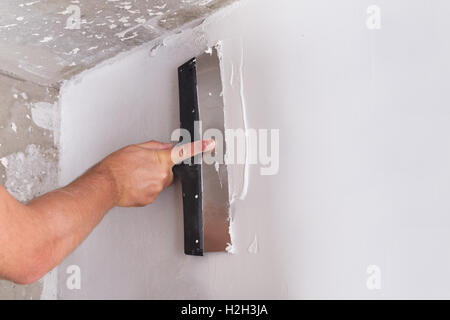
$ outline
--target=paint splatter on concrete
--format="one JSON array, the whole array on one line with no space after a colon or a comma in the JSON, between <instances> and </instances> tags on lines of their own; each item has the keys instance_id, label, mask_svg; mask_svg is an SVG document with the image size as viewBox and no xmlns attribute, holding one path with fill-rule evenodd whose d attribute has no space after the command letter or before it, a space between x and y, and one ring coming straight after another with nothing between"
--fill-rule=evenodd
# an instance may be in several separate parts
<instances>
[{"instance_id":1,"label":"paint splatter on concrete","mask_svg":"<svg viewBox=\"0 0 450 320\"><path fill-rule=\"evenodd\" d=\"M58 119L59 119L58 108L56 103L39 102L31 105L31 117L34 123L39 127L53 132L54 144L57 145L57 141L59 128L59 124Z\"/></svg>"},{"instance_id":2,"label":"paint splatter on concrete","mask_svg":"<svg viewBox=\"0 0 450 320\"><path fill-rule=\"evenodd\" d=\"M32 144L26 147L25 152L19 152L2 158L1 165L8 164L5 166L6 178L5 188L18 200L24 202L31 200L36 196L40 195L53 189L57 180L57 170L55 162L51 159L56 157L56 151L53 149L42 150L39 146Z\"/></svg>"}]
</instances>

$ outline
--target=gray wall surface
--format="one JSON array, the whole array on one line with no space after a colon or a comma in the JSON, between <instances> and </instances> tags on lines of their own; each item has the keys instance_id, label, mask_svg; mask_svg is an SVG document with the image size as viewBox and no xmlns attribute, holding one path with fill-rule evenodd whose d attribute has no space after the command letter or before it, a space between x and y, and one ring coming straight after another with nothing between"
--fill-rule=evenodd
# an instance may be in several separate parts
<instances>
[{"instance_id":1,"label":"gray wall surface","mask_svg":"<svg viewBox=\"0 0 450 320\"><path fill-rule=\"evenodd\" d=\"M8 99L0 112L0 156L9 159L0 166L3 184L20 179L20 186L31 185L16 194L25 200L44 191L51 183L65 185L112 151L125 145L153 139L168 141L173 130L178 127L178 93L176 67L219 41L223 44L223 68L229 111L245 108L248 128L280 130L280 169L277 175L261 176L259 164L249 166L248 191L232 205L234 254L211 254L201 258L184 256L181 193L178 183L164 191L153 205L136 209L114 208L82 245L58 267L58 297L62 299L117 298L307 298L450 298L449 254L450 230L450 92L447 88L450 78L449 2L442 0L339 1L319 0L248 0L233 9L218 13L196 27L172 35L163 42L153 42L82 73L63 85L55 121L60 121L60 146L56 144L45 117L57 94L42 87L24 89L12 79L0 80L0 94ZM9 170L4 164L17 163L21 158L51 173L59 160L60 176L41 185L32 183L40 170ZM43 283L24 288L0 281L0 298L39 298ZM81 289L71 289L67 287L68 268L74 265L80 267ZM48 104L38 104L41 114L33 119L22 91L28 92L27 99ZM50 160L55 147L60 151L55 160ZM35 134L26 133L30 126Z\"/></svg>"},{"instance_id":2,"label":"gray wall surface","mask_svg":"<svg viewBox=\"0 0 450 320\"><path fill-rule=\"evenodd\" d=\"M219 40L224 40L224 73L238 75L229 91L242 90L249 128L280 129L280 172L274 176L260 176L259 166L250 166L248 194L233 205L235 254L215 254L200 258L184 256L180 186L176 185L164 192L155 204L142 209L114 209L91 236L61 266L59 276L60 298L267 298L450 298L450 256L447 252L450 239L450 150L449 67L450 45L448 36L450 4L446 1L378 1L374 10L370 1L249 1L234 11L171 39L156 54L145 48L87 73L63 89L62 97L62 133L61 182L67 182L114 149L126 144L151 139L168 140L172 130L178 126L177 66ZM71 265L79 265L83 283L80 290L68 290L66 268ZM256 237L259 250L250 249Z\"/></svg>"}]
</instances>

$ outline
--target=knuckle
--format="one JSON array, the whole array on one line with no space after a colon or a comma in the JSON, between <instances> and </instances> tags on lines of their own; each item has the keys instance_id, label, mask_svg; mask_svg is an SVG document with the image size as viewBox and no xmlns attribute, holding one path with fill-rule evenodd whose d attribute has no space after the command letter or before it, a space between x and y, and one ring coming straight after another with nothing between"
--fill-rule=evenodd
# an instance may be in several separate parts
<instances>
[{"instance_id":1,"label":"knuckle","mask_svg":"<svg viewBox=\"0 0 450 320\"><path fill-rule=\"evenodd\" d=\"M155 183L154 183L152 187L151 186L151 191L149 195L149 197L155 197L155 198L161 193L163 189L163 185L161 181L160 183L159 181Z\"/></svg>"},{"instance_id":2,"label":"knuckle","mask_svg":"<svg viewBox=\"0 0 450 320\"><path fill-rule=\"evenodd\" d=\"M144 207L148 204L147 201L141 200L140 200L136 202L136 207Z\"/></svg>"},{"instance_id":3,"label":"knuckle","mask_svg":"<svg viewBox=\"0 0 450 320\"><path fill-rule=\"evenodd\" d=\"M169 172L167 170L163 170L162 172L161 170L160 176L161 180L165 181L166 180L169 178Z\"/></svg>"},{"instance_id":4,"label":"knuckle","mask_svg":"<svg viewBox=\"0 0 450 320\"><path fill-rule=\"evenodd\" d=\"M158 153L156 152L154 152L152 151L149 158L150 158L152 163L155 164L159 163L160 162L160 158Z\"/></svg>"},{"instance_id":5,"label":"knuckle","mask_svg":"<svg viewBox=\"0 0 450 320\"><path fill-rule=\"evenodd\" d=\"M164 163L164 153L160 151L159 152L155 152L157 162L160 163Z\"/></svg>"},{"instance_id":6,"label":"knuckle","mask_svg":"<svg viewBox=\"0 0 450 320\"><path fill-rule=\"evenodd\" d=\"M153 204L155 201L157 197L157 194L156 196L152 194L152 195L149 196L148 201L147 199L148 204Z\"/></svg>"}]
</instances>

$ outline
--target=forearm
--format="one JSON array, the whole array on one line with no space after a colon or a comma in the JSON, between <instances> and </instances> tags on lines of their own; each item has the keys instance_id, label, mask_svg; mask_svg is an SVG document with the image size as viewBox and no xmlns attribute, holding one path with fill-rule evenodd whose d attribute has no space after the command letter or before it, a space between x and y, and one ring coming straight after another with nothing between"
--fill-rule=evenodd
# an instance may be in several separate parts
<instances>
[{"instance_id":1,"label":"forearm","mask_svg":"<svg viewBox=\"0 0 450 320\"><path fill-rule=\"evenodd\" d=\"M19 243L19 249L15 260L10 262L15 264L19 278L18 282L34 282L57 265L79 245L102 219L106 212L114 206L116 198L114 181L105 167L97 165L67 187L54 191L34 200L24 207L23 213L24 217L22 226L17 226L25 232L17 236L23 239Z\"/></svg>"},{"instance_id":2,"label":"forearm","mask_svg":"<svg viewBox=\"0 0 450 320\"><path fill-rule=\"evenodd\" d=\"M45 195L36 199L27 205L23 205L16 201L4 188L0 187L0 277L20 283L30 283L36 281L57 265L79 245L102 219L106 212L115 206L129 207L144 206L153 202L163 189L171 184L173 179L172 166L203 152L208 152L214 149L214 140L205 140L172 148L171 144L150 141L142 144L128 146L111 154L81 177L68 186Z\"/></svg>"}]
</instances>

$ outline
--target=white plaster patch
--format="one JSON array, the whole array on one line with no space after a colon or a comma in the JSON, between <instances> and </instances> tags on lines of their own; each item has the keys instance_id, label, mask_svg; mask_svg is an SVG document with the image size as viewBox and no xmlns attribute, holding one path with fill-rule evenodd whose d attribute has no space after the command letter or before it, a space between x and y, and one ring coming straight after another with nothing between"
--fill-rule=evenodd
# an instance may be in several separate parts
<instances>
[{"instance_id":1,"label":"white plaster patch","mask_svg":"<svg viewBox=\"0 0 450 320\"><path fill-rule=\"evenodd\" d=\"M226 251L231 254L235 254L236 252L236 248L234 244L233 246L234 241L234 237L233 226L233 220L231 214L229 217L229 227L230 241L231 239L230 243L227 244Z\"/></svg>"},{"instance_id":2,"label":"white plaster patch","mask_svg":"<svg viewBox=\"0 0 450 320\"><path fill-rule=\"evenodd\" d=\"M227 165L229 186L230 204L232 204L236 199L245 200L248 191L249 179L249 142L247 129L248 127L246 111L246 104L244 92L243 74L244 62L243 43L241 38L229 39L225 41L220 41L215 45L219 56L223 91L225 122L225 129L243 130L245 135L245 164L234 164L228 150L224 158ZM239 69L235 71L235 65L239 65ZM225 136L227 145L230 143Z\"/></svg>"},{"instance_id":3,"label":"white plaster patch","mask_svg":"<svg viewBox=\"0 0 450 320\"><path fill-rule=\"evenodd\" d=\"M57 177L57 170L56 161L50 157L55 152L52 150L43 150L38 146L32 144L27 146L25 152L19 152L8 156L2 159L2 164L7 163L6 170L6 180L5 187L18 201L28 201L39 195L49 191L56 185ZM49 157L45 157L47 153Z\"/></svg>"},{"instance_id":4,"label":"white plaster patch","mask_svg":"<svg viewBox=\"0 0 450 320\"><path fill-rule=\"evenodd\" d=\"M8 168L8 159L4 157L0 159L0 163L6 168Z\"/></svg>"},{"instance_id":5,"label":"white plaster patch","mask_svg":"<svg viewBox=\"0 0 450 320\"><path fill-rule=\"evenodd\" d=\"M71 51L65 54L70 55L75 55L79 53L80 51L80 49L78 48L76 48Z\"/></svg>"},{"instance_id":6,"label":"white plaster patch","mask_svg":"<svg viewBox=\"0 0 450 320\"><path fill-rule=\"evenodd\" d=\"M136 38L138 36L138 32L133 32L130 36L122 38L121 41L124 41Z\"/></svg>"},{"instance_id":7,"label":"white plaster patch","mask_svg":"<svg viewBox=\"0 0 450 320\"><path fill-rule=\"evenodd\" d=\"M136 17L135 22L142 24L146 23L146 19L145 19L141 17L142 18L137 18Z\"/></svg>"},{"instance_id":8,"label":"white plaster patch","mask_svg":"<svg viewBox=\"0 0 450 320\"><path fill-rule=\"evenodd\" d=\"M53 131L56 129L57 115L56 104L53 104L45 102L40 102L32 104L31 109L31 114L33 122L38 126L44 129Z\"/></svg>"},{"instance_id":9,"label":"white plaster patch","mask_svg":"<svg viewBox=\"0 0 450 320\"><path fill-rule=\"evenodd\" d=\"M49 42L53 40L53 37L49 36L50 37L45 37L39 42L44 43L45 43Z\"/></svg>"},{"instance_id":10,"label":"white plaster patch","mask_svg":"<svg viewBox=\"0 0 450 320\"><path fill-rule=\"evenodd\" d=\"M235 254L236 252L236 250L234 246L230 243L228 243L226 249L227 252L231 254Z\"/></svg>"},{"instance_id":11,"label":"white plaster patch","mask_svg":"<svg viewBox=\"0 0 450 320\"><path fill-rule=\"evenodd\" d=\"M40 2L40 0L36 0L38 1L27 2L29 3L20 4L19 6L23 7L23 5L27 6L31 6Z\"/></svg>"}]
</instances>

